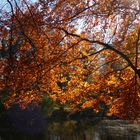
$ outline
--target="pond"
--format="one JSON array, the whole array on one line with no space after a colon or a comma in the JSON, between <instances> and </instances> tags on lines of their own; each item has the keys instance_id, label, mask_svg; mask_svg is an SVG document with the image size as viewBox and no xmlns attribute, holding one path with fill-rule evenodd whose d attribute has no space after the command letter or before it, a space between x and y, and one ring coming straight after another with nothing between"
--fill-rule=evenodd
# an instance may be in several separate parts
<instances>
[{"instance_id":1,"label":"pond","mask_svg":"<svg viewBox=\"0 0 140 140\"><path fill-rule=\"evenodd\" d=\"M43 124L42 121L40 126L38 123L41 123L37 120L36 120L28 122L23 121L27 124L25 125L21 124L22 126L19 127L20 124L17 125L13 125L13 129L12 127L4 129L0 128L0 140L140 140L140 127L139 125L129 124L123 121L119 120L105 120L99 121L98 119L88 120L83 120L85 119L77 121L73 120L60 121L54 122L46 122L45 120ZM20 127L25 127L27 128L20 129Z\"/></svg>"}]
</instances>

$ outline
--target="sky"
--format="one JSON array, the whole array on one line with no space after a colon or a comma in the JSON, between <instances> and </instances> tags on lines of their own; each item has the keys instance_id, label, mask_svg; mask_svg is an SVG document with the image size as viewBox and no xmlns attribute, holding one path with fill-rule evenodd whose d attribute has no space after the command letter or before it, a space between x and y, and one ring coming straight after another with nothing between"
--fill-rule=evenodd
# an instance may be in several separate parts
<instances>
[{"instance_id":1,"label":"sky","mask_svg":"<svg viewBox=\"0 0 140 140\"><path fill-rule=\"evenodd\" d=\"M7 10L7 12L10 8L8 3L7 0L0 0L0 12L3 10ZM27 0L28 2L33 3L39 1L37 0ZM16 0L17 3L21 2L19 1L21 0ZM13 3L15 1L13 0L9 0Z\"/></svg>"}]
</instances>

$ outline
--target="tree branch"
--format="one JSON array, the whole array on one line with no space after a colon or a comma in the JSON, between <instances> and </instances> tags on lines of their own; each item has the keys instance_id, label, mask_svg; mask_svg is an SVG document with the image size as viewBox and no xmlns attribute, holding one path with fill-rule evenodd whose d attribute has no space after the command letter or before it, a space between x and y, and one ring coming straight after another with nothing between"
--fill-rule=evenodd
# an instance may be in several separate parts
<instances>
[{"instance_id":1,"label":"tree branch","mask_svg":"<svg viewBox=\"0 0 140 140\"><path fill-rule=\"evenodd\" d=\"M91 40L87 38L84 38L77 34L71 33L66 30L62 28L56 28L63 31L66 32L64 33L70 36L76 37L82 39L80 40L85 41L93 44L94 43L98 44L106 48L107 49L112 51L116 53L122 57L125 61L127 61L128 64L134 71L139 77L140 79L140 72L139 71L132 62L127 55L126 55L122 52L118 50L113 46L109 44L96 40Z\"/></svg>"}]
</instances>

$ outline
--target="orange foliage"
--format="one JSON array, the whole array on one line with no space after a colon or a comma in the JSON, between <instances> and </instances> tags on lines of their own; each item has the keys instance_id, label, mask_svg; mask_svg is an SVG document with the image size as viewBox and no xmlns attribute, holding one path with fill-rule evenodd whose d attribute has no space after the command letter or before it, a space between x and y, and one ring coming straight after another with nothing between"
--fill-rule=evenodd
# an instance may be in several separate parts
<instances>
[{"instance_id":1,"label":"orange foliage","mask_svg":"<svg viewBox=\"0 0 140 140\"><path fill-rule=\"evenodd\" d=\"M2 101L7 108L14 103L19 103L24 109L29 103L39 104L42 100L43 95L46 94L56 102L74 111L74 110L78 111L87 108L93 108L94 112L99 112L102 108L101 104L104 104L110 107L108 115L115 115L124 118L134 118L140 114L140 106L139 102L140 94L140 73L139 69L140 65L138 49L139 45L139 16L138 1L127 2L123 0L119 1L105 0L92 1L78 0L62 0L54 1L56 0L47 1L39 0L38 2L30 4L25 0L21 0L21 8L18 4L14 7L12 2L7 1L11 8L11 14L5 11L2 16L3 24L0 25L1 32L0 37L1 41L0 52L0 90L2 91L6 89L8 90L8 97ZM1 101L3 97L3 92L1 92Z\"/></svg>"}]
</instances>

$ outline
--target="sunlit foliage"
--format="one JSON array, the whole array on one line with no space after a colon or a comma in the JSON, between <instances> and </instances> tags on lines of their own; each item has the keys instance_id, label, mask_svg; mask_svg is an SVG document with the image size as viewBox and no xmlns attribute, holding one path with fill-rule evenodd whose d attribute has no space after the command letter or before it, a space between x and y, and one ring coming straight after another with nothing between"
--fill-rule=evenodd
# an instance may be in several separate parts
<instances>
[{"instance_id":1,"label":"sunlit foliage","mask_svg":"<svg viewBox=\"0 0 140 140\"><path fill-rule=\"evenodd\" d=\"M23 108L27 107L30 103L40 104L44 95L47 95L51 99L69 111L79 111L88 108L92 108L94 112L99 112L107 106L109 107L108 115L114 115L122 118L135 119L140 114L140 60L139 50L140 44L140 26L139 22L140 18L140 4L138 0L64 0L39 0L35 3L29 3L29 1L23 0L19 3L15 0L11 1L7 0L7 5L9 5L10 12L6 9L2 9L0 28L1 32L0 37L1 41L0 52L0 80L1 100L6 107L10 107L12 104L17 103Z\"/></svg>"}]
</instances>

